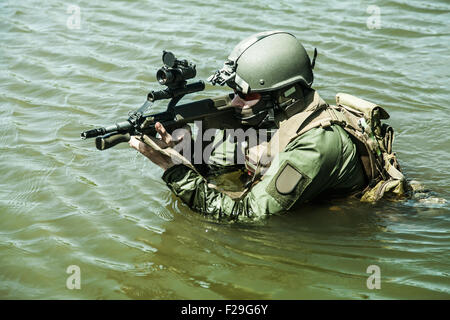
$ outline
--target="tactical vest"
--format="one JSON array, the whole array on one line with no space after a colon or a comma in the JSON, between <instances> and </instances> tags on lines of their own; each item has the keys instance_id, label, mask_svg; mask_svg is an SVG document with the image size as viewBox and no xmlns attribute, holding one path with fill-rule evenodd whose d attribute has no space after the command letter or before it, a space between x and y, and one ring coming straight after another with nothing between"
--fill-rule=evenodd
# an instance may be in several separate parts
<instances>
[{"instance_id":1,"label":"tactical vest","mask_svg":"<svg viewBox=\"0 0 450 320\"><path fill-rule=\"evenodd\" d=\"M361 201L374 202L384 197L397 198L405 197L407 186L406 179L402 173L396 155L392 150L394 131L392 127L380 122L389 118L389 114L382 108L375 104L348 94L340 93L336 94L336 105L327 105L315 91L313 100L305 110L296 114L281 122L278 130L272 138L269 143L257 146L248 150L247 159L247 168L254 173L254 183L263 178L266 171L276 153L283 151L289 142L313 128L325 128L335 124L341 126L349 135L355 144L367 179L367 186L362 192Z\"/></svg>"}]
</instances>

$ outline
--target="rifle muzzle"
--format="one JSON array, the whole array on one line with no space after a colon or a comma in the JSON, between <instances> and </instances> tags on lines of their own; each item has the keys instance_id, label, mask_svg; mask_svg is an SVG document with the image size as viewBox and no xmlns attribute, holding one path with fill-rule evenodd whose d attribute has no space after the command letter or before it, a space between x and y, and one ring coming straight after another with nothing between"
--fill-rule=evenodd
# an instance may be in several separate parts
<instances>
[{"instance_id":1,"label":"rifle muzzle","mask_svg":"<svg viewBox=\"0 0 450 320\"><path fill-rule=\"evenodd\" d=\"M132 128L132 124L128 121L124 121L107 127L102 127L90 130L85 131L81 133L81 137L84 141L84 139L96 137L105 135L106 134L113 132L117 132L121 133L128 132Z\"/></svg>"}]
</instances>

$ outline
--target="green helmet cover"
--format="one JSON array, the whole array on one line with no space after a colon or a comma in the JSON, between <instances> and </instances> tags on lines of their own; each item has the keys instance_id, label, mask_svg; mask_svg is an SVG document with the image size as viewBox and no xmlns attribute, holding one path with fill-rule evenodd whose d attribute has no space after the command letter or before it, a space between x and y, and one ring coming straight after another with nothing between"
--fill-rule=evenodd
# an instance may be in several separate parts
<instances>
[{"instance_id":1,"label":"green helmet cover","mask_svg":"<svg viewBox=\"0 0 450 320\"><path fill-rule=\"evenodd\" d=\"M241 41L233 50L229 56L222 69L217 71L208 80L213 84L228 85L244 93L253 92L262 92L275 91L295 83L299 83L306 87L311 87L313 80L313 74L312 70L313 66L305 49L297 38L290 33L282 31L266 31L251 36Z\"/></svg>"}]
</instances>

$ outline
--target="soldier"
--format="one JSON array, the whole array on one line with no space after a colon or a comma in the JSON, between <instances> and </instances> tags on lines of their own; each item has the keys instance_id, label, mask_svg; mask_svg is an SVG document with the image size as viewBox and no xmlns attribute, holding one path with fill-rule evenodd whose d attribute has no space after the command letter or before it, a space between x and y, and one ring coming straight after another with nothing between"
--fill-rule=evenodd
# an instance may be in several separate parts
<instances>
[{"instance_id":1,"label":"soldier","mask_svg":"<svg viewBox=\"0 0 450 320\"><path fill-rule=\"evenodd\" d=\"M128 144L165 170L162 178L170 189L191 208L209 216L233 219L259 218L291 209L318 197L345 196L360 192L371 182L372 186L379 181L371 156L366 155L366 163L358 150L346 123L350 122L339 110L331 108L312 87L316 50L312 62L298 39L290 33L279 31L269 31L256 34L242 41L235 47L222 68L208 79L212 84L227 85L235 91L231 104L236 108L236 116L243 128L274 129L270 142L258 149L247 148L245 168L251 172L251 179L245 191L235 198L218 187L213 187L201 173L200 166L177 164L171 158L139 140L133 137ZM162 139L151 138L161 148L171 147L183 137L171 137L161 124L155 126ZM227 163L216 160L223 158L218 149L210 157L209 168L227 167Z\"/></svg>"}]
</instances>

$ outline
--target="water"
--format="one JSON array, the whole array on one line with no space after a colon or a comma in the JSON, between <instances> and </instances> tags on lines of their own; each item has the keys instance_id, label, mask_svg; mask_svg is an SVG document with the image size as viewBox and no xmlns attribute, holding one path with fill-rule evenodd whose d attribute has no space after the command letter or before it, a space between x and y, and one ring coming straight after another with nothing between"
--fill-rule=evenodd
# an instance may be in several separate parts
<instances>
[{"instance_id":1,"label":"water","mask_svg":"<svg viewBox=\"0 0 450 320\"><path fill-rule=\"evenodd\" d=\"M450 6L448 1L377 1L375 10L365 1L318 2L314 1L119 1L78 1L81 17L78 30L67 1L1 1L0 6L0 107L0 297L10 299L334 299L376 299L449 298L450 197L449 86L449 37ZM104 152L96 151L92 141L80 141L79 134L83 130L125 119L128 112L140 106L149 90L158 88L154 82L163 49L171 50L180 57L192 59L197 65L198 79L205 79L220 66L235 44L252 33L271 29L288 30L300 38L311 55L315 46L319 52L315 70L315 86L326 101L333 102L336 92L346 92L378 103L388 109L397 132L395 148L408 179L418 181L428 190L405 202L370 205L346 201L318 206L306 206L301 210L253 224L221 224L194 213L170 193L161 179L162 171L124 144ZM75 264L81 269L81 290L66 289L67 267ZM378 265L381 272L381 289L369 290L366 285L369 265ZM208 86L196 99L226 93L224 88ZM162 111L165 106L160 103L154 111Z\"/></svg>"}]
</instances>

